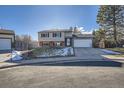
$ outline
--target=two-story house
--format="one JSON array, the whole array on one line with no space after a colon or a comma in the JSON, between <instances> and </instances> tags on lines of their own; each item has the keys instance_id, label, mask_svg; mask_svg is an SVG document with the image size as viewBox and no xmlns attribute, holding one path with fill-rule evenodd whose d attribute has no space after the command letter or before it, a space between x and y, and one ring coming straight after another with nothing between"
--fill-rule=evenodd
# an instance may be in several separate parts
<instances>
[{"instance_id":1,"label":"two-story house","mask_svg":"<svg viewBox=\"0 0 124 93\"><path fill-rule=\"evenodd\" d=\"M64 47L68 46L77 47L92 47L92 36L91 34L85 35L86 34L81 34L79 30L75 28L73 30L72 26L70 29L57 29L45 30L38 32L38 38L39 46L47 46L54 47L59 46Z\"/></svg>"},{"instance_id":2,"label":"two-story house","mask_svg":"<svg viewBox=\"0 0 124 93\"><path fill-rule=\"evenodd\" d=\"M50 47L59 46L64 46L62 47L67 46L72 46L72 30L68 29L54 29L50 30L46 30L38 32L38 36L39 46L52 46Z\"/></svg>"}]
</instances>

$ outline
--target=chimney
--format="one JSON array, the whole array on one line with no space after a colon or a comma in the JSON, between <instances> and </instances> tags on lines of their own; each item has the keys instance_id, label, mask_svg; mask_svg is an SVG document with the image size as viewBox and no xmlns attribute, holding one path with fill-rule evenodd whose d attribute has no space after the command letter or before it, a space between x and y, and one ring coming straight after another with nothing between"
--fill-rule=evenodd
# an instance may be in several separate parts
<instances>
[{"instance_id":1,"label":"chimney","mask_svg":"<svg viewBox=\"0 0 124 93\"><path fill-rule=\"evenodd\" d=\"M78 32L78 28L76 27L74 27L74 31L75 33Z\"/></svg>"},{"instance_id":2,"label":"chimney","mask_svg":"<svg viewBox=\"0 0 124 93\"><path fill-rule=\"evenodd\" d=\"M73 27L70 27L70 31L73 31Z\"/></svg>"}]
</instances>

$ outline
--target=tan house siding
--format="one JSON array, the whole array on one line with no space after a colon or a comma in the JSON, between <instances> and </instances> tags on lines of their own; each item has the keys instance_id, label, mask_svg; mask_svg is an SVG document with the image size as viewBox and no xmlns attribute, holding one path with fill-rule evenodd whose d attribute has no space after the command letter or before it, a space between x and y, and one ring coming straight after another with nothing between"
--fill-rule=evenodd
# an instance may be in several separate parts
<instances>
[{"instance_id":1,"label":"tan house siding","mask_svg":"<svg viewBox=\"0 0 124 93\"><path fill-rule=\"evenodd\" d=\"M53 32L46 32L47 33L49 33L49 37L41 37L41 34L45 33L45 32L42 32L44 33L40 32L38 34L38 40L41 41L64 41L64 32L61 32L61 37L53 37Z\"/></svg>"},{"instance_id":2,"label":"tan house siding","mask_svg":"<svg viewBox=\"0 0 124 93\"><path fill-rule=\"evenodd\" d=\"M72 37L72 31L67 31L69 32L65 32L64 35L66 37Z\"/></svg>"}]
</instances>

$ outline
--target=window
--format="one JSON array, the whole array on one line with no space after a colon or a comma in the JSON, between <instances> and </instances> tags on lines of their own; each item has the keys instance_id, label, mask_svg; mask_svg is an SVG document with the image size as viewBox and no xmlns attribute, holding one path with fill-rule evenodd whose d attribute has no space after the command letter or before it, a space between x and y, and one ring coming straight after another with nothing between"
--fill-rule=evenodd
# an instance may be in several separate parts
<instances>
[{"instance_id":1,"label":"window","mask_svg":"<svg viewBox=\"0 0 124 93\"><path fill-rule=\"evenodd\" d=\"M53 37L61 37L61 32L54 32L53 35Z\"/></svg>"},{"instance_id":2,"label":"window","mask_svg":"<svg viewBox=\"0 0 124 93\"><path fill-rule=\"evenodd\" d=\"M49 37L49 33L43 33L42 32L41 37Z\"/></svg>"},{"instance_id":3,"label":"window","mask_svg":"<svg viewBox=\"0 0 124 93\"><path fill-rule=\"evenodd\" d=\"M49 46L49 42L43 42L43 46Z\"/></svg>"},{"instance_id":4,"label":"window","mask_svg":"<svg viewBox=\"0 0 124 93\"><path fill-rule=\"evenodd\" d=\"M61 43L60 42L56 42L56 46L60 46Z\"/></svg>"}]
</instances>

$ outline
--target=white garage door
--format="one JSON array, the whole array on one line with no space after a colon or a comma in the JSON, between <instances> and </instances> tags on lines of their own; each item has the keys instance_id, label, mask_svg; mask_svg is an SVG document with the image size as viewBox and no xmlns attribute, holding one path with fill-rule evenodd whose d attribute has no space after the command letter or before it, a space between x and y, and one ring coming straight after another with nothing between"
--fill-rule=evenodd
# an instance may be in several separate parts
<instances>
[{"instance_id":1,"label":"white garage door","mask_svg":"<svg viewBox=\"0 0 124 93\"><path fill-rule=\"evenodd\" d=\"M92 39L74 39L74 47L92 47Z\"/></svg>"},{"instance_id":2,"label":"white garage door","mask_svg":"<svg viewBox=\"0 0 124 93\"><path fill-rule=\"evenodd\" d=\"M11 48L11 39L0 39L0 50L10 50Z\"/></svg>"}]
</instances>

